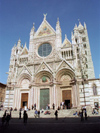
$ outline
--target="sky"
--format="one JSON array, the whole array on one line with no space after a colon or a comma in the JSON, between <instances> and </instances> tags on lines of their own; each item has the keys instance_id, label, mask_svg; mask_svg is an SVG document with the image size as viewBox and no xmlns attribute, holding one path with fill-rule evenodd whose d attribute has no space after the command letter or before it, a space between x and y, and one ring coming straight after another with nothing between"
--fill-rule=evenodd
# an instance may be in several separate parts
<instances>
[{"instance_id":1,"label":"sky","mask_svg":"<svg viewBox=\"0 0 100 133\"><path fill-rule=\"evenodd\" d=\"M91 53L94 67L95 75L96 78L99 78L100 72L100 0L0 0L0 82L6 84L8 75L5 73L9 71L10 58L11 54L11 50L15 43L17 43L20 37L20 39L22 44L24 45L26 41L27 48L28 47L29 49L29 37L30 31L33 25L34 22L35 24L35 31L36 31L42 22L44 17L45 16L42 15L47 13L47 17L46 18L50 25L55 29L57 20L58 17L59 19L62 32L62 39L63 41L66 33L68 38L71 42L71 32L73 31L75 24L79 24L78 18L83 26L84 22L85 22L87 26L88 34L90 45Z\"/></svg>"}]
</instances>

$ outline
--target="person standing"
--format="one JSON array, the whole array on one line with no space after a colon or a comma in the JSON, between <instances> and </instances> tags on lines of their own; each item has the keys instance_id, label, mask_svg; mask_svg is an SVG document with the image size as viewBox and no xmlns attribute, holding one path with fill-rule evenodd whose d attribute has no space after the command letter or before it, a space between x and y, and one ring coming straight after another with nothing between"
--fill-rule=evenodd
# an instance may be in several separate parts
<instances>
[{"instance_id":1,"label":"person standing","mask_svg":"<svg viewBox=\"0 0 100 133\"><path fill-rule=\"evenodd\" d=\"M38 110L38 118L40 118L40 110Z\"/></svg>"},{"instance_id":2,"label":"person standing","mask_svg":"<svg viewBox=\"0 0 100 133\"><path fill-rule=\"evenodd\" d=\"M36 102L34 105L34 110L36 110Z\"/></svg>"},{"instance_id":3,"label":"person standing","mask_svg":"<svg viewBox=\"0 0 100 133\"><path fill-rule=\"evenodd\" d=\"M38 112L39 111L35 110L35 118L37 118Z\"/></svg>"},{"instance_id":4,"label":"person standing","mask_svg":"<svg viewBox=\"0 0 100 133\"><path fill-rule=\"evenodd\" d=\"M19 119L21 119L21 109L19 112Z\"/></svg>"},{"instance_id":5,"label":"person standing","mask_svg":"<svg viewBox=\"0 0 100 133\"><path fill-rule=\"evenodd\" d=\"M87 120L87 112L85 108L85 120Z\"/></svg>"},{"instance_id":6,"label":"person standing","mask_svg":"<svg viewBox=\"0 0 100 133\"><path fill-rule=\"evenodd\" d=\"M34 107L32 104L32 111Z\"/></svg>"},{"instance_id":7,"label":"person standing","mask_svg":"<svg viewBox=\"0 0 100 133\"><path fill-rule=\"evenodd\" d=\"M55 104L53 102L53 106L52 104L53 107L53 111L55 108Z\"/></svg>"},{"instance_id":8,"label":"person standing","mask_svg":"<svg viewBox=\"0 0 100 133\"><path fill-rule=\"evenodd\" d=\"M23 119L24 119L24 123L27 123L28 116L26 110L24 110Z\"/></svg>"},{"instance_id":9,"label":"person standing","mask_svg":"<svg viewBox=\"0 0 100 133\"><path fill-rule=\"evenodd\" d=\"M57 121L58 119L58 111L56 109L55 113L55 117Z\"/></svg>"},{"instance_id":10,"label":"person standing","mask_svg":"<svg viewBox=\"0 0 100 133\"><path fill-rule=\"evenodd\" d=\"M9 125L10 116L9 112L6 117L6 125Z\"/></svg>"},{"instance_id":11,"label":"person standing","mask_svg":"<svg viewBox=\"0 0 100 133\"><path fill-rule=\"evenodd\" d=\"M83 110L82 108L81 117L81 121L83 121L84 120L83 115Z\"/></svg>"}]
</instances>

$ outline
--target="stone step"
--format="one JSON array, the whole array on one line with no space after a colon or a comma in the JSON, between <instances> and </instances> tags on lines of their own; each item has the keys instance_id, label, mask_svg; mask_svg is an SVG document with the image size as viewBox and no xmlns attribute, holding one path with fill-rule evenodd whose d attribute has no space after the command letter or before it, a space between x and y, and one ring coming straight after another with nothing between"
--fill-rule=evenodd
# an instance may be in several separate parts
<instances>
[{"instance_id":1,"label":"stone step","mask_svg":"<svg viewBox=\"0 0 100 133\"><path fill-rule=\"evenodd\" d=\"M59 110L58 113L58 117L76 117L72 114L75 113L76 111L80 111L76 109L66 109L64 110ZM48 110L52 113L49 115L44 115L44 113L40 113L40 116L44 118L50 117L48 118L55 117L54 112L55 114L55 110ZM29 110L31 111L27 111L28 117L29 118L34 118L35 110ZM19 118L19 111L12 111L12 112L11 116L12 114L12 118ZM91 110L87 111L87 116L100 116L100 113L96 115L93 115ZM4 111L0 111L0 117L2 117L4 113ZM23 112L22 110L22 115L21 115L23 118ZM45 109L45 111L46 111L46 110ZM41 112L41 111L40 110L40 112Z\"/></svg>"}]
</instances>

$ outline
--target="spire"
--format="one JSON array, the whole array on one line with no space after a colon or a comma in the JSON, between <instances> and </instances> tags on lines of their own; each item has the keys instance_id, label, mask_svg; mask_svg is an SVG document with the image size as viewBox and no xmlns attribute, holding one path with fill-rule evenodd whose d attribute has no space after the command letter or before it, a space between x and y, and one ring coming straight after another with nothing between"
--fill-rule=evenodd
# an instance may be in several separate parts
<instances>
[{"instance_id":1,"label":"spire","mask_svg":"<svg viewBox=\"0 0 100 133\"><path fill-rule=\"evenodd\" d=\"M84 21L84 28L87 29L86 24Z\"/></svg>"},{"instance_id":2,"label":"spire","mask_svg":"<svg viewBox=\"0 0 100 133\"><path fill-rule=\"evenodd\" d=\"M26 47L26 43L25 41L25 46L23 47Z\"/></svg>"},{"instance_id":3,"label":"spire","mask_svg":"<svg viewBox=\"0 0 100 133\"><path fill-rule=\"evenodd\" d=\"M67 39L67 35L65 33L65 39Z\"/></svg>"},{"instance_id":4,"label":"spire","mask_svg":"<svg viewBox=\"0 0 100 133\"><path fill-rule=\"evenodd\" d=\"M34 27L35 23L33 23L33 28L32 26L31 32L35 33L34 32L35 30L35 25Z\"/></svg>"},{"instance_id":5,"label":"spire","mask_svg":"<svg viewBox=\"0 0 100 133\"><path fill-rule=\"evenodd\" d=\"M77 29L77 25L76 23L74 29Z\"/></svg>"},{"instance_id":6,"label":"spire","mask_svg":"<svg viewBox=\"0 0 100 133\"><path fill-rule=\"evenodd\" d=\"M57 18L56 29L56 44L57 48L61 46L62 42L62 37L60 25L59 18Z\"/></svg>"},{"instance_id":7,"label":"spire","mask_svg":"<svg viewBox=\"0 0 100 133\"><path fill-rule=\"evenodd\" d=\"M55 24L60 26L59 18L57 18L57 23Z\"/></svg>"},{"instance_id":8,"label":"spire","mask_svg":"<svg viewBox=\"0 0 100 133\"><path fill-rule=\"evenodd\" d=\"M59 19L60 18L57 18L56 29L57 32L59 30L61 32L60 24Z\"/></svg>"},{"instance_id":9,"label":"spire","mask_svg":"<svg viewBox=\"0 0 100 133\"><path fill-rule=\"evenodd\" d=\"M83 29L83 27L80 21L79 22L79 26L78 27L79 29Z\"/></svg>"},{"instance_id":10,"label":"spire","mask_svg":"<svg viewBox=\"0 0 100 133\"><path fill-rule=\"evenodd\" d=\"M35 23L33 23L33 26L30 33L30 39L33 39L33 37L35 33L35 25L34 27Z\"/></svg>"},{"instance_id":11,"label":"spire","mask_svg":"<svg viewBox=\"0 0 100 133\"><path fill-rule=\"evenodd\" d=\"M17 44L18 48L19 47L21 46L21 42L20 37Z\"/></svg>"},{"instance_id":12,"label":"spire","mask_svg":"<svg viewBox=\"0 0 100 133\"><path fill-rule=\"evenodd\" d=\"M31 29L35 30L35 23L33 23L33 28Z\"/></svg>"}]
</instances>

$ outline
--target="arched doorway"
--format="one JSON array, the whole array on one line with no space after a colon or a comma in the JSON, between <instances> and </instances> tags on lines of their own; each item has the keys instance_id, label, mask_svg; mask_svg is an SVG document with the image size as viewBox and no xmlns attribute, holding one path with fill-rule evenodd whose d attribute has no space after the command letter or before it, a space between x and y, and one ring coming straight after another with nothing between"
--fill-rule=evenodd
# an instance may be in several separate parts
<instances>
[{"instance_id":1,"label":"arched doorway","mask_svg":"<svg viewBox=\"0 0 100 133\"><path fill-rule=\"evenodd\" d=\"M60 94L61 98L60 98L62 103L64 104L64 108L70 109L72 106L72 101L73 97L72 92L73 94L72 87L70 84L71 80L74 76L74 74L71 70L67 69L63 69L58 72L56 78L57 76L57 81L60 82L61 85L59 86L60 90Z\"/></svg>"},{"instance_id":2,"label":"arched doorway","mask_svg":"<svg viewBox=\"0 0 100 133\"><path fill-rule=\"evenodd\" d=\"M41 108L46 109L47 105L50 105L50 84L52 80L52 74L50 72L46 71L42 71L40 72L36 75L35 80L36 84L39 84L38 88L39 90L39 99L37 105L38 103L39 107L38 105L39 109L43 109Z\"/></svg>"}]
</instances>

